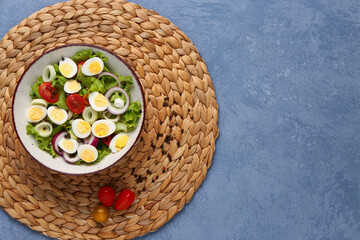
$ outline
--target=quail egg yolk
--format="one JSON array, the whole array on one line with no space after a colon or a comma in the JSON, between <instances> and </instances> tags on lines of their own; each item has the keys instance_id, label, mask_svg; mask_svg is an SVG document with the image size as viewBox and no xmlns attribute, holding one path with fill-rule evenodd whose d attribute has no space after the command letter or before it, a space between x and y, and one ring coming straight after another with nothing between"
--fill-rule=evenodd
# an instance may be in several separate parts
<instances>
[{"instance_id":1,"label":"quail egg yolk","mask_svg":"<svg viewBox=\"0 0 360 240\"><path fill-rule=\"evenodd\" d=\"M65 117L65 112L60 109L54 109L49 113L52 118L57 121L62 121L66 116Z\"/></svg>"},{"instance_id":2,"label":"quail egg yolk","mask_svg":"<svg viewBox=\"0 0 360 240\"><path fill-rule=\"evenodd\" d=\"M85 121L82 121L78 123L76 127L79 133L81 134L85 134L89 132L91 128L89 123Z\"/></svg>"},{"instance_id":3,"label":"quail egg yolk","mask_svg":"<svg viewBox=\"0 0 360 240\"><path fill-rule=\"evenodd\" d=\"M101 66L99 62L95 61L94 61L90 63L89 67L89 71L91 74L95 74L100 72L101 70Z\"/></svg>"},{"instance_id":4,"label":"quail egg yolk","mask_svg":"<svg viewBox=\"0 0 360 240\"><path fill-rule=\"evenodd\" d=\"M42 118L44 114L43 110L39 107L34 107L29 110L28 116L31 121L38 121Z\"/></svg>"},{"instance_id":5,"label":"quail egg yolk","mask_svg":"<svg viewBox=\"0 0 360 240\"><path fill-rule=\"evenodd\" d=\"M96 106L101 107L107 106L108 102L106 98L101 94L97 94L94 98L94 102Z\"/></svg>"},{"instance_id":6,"label":"quail egg yolk","mask_svg":"<svg viewBox=\"0 0 360 240\"><path fill-rule=\"evenodd\" d=\"M64 140L62 144L65 149L68 150L72 150L74 147L74 143L70 140Z\"/></svg>"},{"instance_id":7,"label":"quail egg yolk","mask_svg":"<svg viewBox=\"0 0 360 240\"><path fill-rule=\"evenodd\" d=\"M59 69L59 70L63 76L69 76L73 70L73 66L72 68L71 64L65 62L65 63L60 64Z\"/></svg>"},{"instance_id":8,"label":"quail egg yolk","mask_svg":"<svg viewBox=\"0 0 360 240\"><path fill-rule=\"evenodd\" d=\"M100 137L107 135L109 131L109 127L105 124L104 123L100 123L96 125L94 131L96 134L97 135Z\"/></svg>"},{"instance_id":9,"label":"quail egg yolk","mask_svg":"<svg viewBox=\"0 0 360 240\"><path fill-rule=\"evenodd\" d=\"M80 155L81 159L85 161L86 162L91 162L95 160L95 153L89 149L86 149L82 151Z\"/></svg>"},{"instance_id":10,"label":"quail egg yolk","mask_svg":"<svg viewBox=\"0 0 360 240\"><path fill-rule=\"evenodd\" d=\"M127 135L123 135L119 137L118 138L115 142L115 145L116 151L120 151L126 144L128 142L129 136Z\"/></svg>"},{"instance_id":11,"label":"quail egg yolk","mask_svg":"<svg viewBox=\"0 0 360 240\"><path fill-rule=\"evenodd\" d=\"M71 91L76 92L80 90L81 88L80 82L79 84L76 80L69 80L66 85L67 85L68 92L69 91Z\"/></svg>"}]
</instances>

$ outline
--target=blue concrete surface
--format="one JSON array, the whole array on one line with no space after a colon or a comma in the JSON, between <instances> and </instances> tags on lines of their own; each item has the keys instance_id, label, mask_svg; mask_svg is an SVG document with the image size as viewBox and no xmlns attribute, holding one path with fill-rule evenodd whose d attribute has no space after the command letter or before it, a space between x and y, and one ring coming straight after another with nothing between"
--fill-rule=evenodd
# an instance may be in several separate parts
<instances>
[{"instance_id":1,"label":"blue concrete surface","mask_svg":"<svg viewBox=\"0 0 360 240\"><path fill-rule=\"evenodd\" d=\"M220 136L218 140L212 166L205 181L190 203L168 223L159 230L138 239L184 240L291 239L359 239L360 229L360 38L360 1L321 0L317 1L305 0L260 0L256 1L244 0L183 0L135 0L137 4L156 11L169 19L186 33L198 48L207 65L214 83L220 110L219 117ZM0 4L0 35L4 35L10 28L35 11L59 1L2 0ZM17 222L0 209L0 239L49 239Z\"/></svg>"}]
</instances>

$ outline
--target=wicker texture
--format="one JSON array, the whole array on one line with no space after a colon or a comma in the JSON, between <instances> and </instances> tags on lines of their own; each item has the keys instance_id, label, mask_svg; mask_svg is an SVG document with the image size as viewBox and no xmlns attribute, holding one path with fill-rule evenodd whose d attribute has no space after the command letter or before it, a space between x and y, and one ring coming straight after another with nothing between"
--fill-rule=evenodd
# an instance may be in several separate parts
<instances>
[{"instance_id":1,"label":"wicker texture","mask_svg":"<svg viewBox=\"0 0 360 240\"><path fill-rule=\"evenodd\" d=\"M215 141L219 133L217 125L218 108L212 83L206 67L196 48L186 35L168 20L155 12L122 0L79 0L57 4L43 9L31 15L9 31L0 43L0 104L1 108L0 133L0 205L9 215L33 229L54 238L65 239L131 239L157 229L168 221L190 201L194 193L203 181L210 166L215 148ZM43 167L26 154L14 130L12 119L12 97L17 83L22 74L32 61L48 50L68 43L87 43L102 46L116 53L127 61L136 72L145 90L146 110L145 124L140 139L128 155L126 161L100 173L87 176L71 176L54 173ZM105 224L96 223L91 217L92 209L99 204L97 193L100 187L108 184L112 186L119 192L126 187L132 189L136 195L135 203L128 209L121 211L111 210L111 216Z\"/></svg>"}]
</instances>

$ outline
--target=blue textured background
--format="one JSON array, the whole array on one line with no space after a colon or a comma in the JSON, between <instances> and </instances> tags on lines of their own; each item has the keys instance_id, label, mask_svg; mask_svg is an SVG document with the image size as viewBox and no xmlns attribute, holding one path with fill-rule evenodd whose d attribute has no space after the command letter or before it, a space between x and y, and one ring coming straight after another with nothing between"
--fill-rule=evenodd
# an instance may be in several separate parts
<instances>
[{"instance_id":1,"label":"blue textured background","mask_svg":"<svg viewBox=\"0 0 360 240\"><path fill-rule=\"evenodd\" d=\"M169 19L189 36L198 48L207 65L214 83L220 110L219 117L220 136L217 142L212 166L205 181L189 204L167 224L157 231L138 239L183 240L287 239L359 239L360 231L360 134L360 77L360 3L356 0L350 1L330 0L326 1L246 0L199 0L195 1L161 0L134 0L138 4L156 11ZM0 1L0 35L4 35L12 27L37 10L60 1L50 0L34 1L20 0L4 1ZM0 210L0 239L50 239L31 230L9 217L4 211Z\"/></svg>"}]
</instances>

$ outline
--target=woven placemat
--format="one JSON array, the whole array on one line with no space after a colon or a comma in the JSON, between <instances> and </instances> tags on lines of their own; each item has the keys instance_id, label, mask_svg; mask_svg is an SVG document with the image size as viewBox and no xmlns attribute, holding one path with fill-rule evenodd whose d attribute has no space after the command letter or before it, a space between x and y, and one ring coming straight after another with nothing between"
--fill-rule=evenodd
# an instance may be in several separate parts
<instances>
[{"instance_id":1,"label":"woven placemat","mask_svg":"<svg viewBox=\"0 0 360 240\"><path fill-rule=\"evenodd\" d=\"M218 109L212 82L206 67L196 48L186 35L167 19L152 11L122 0L79 0L57 4L43 9L31 15L9 31L0 43L0 104L1 108L0 133L0 205L9 215L33 229L53 238L68 239L131 239L157 229L172 218L189 201L204 179L211 164L215 146L215 141L219 133L217 125ZM40 165L26 153L14 131L11 104L17 82L30 63L45 52L55 47L71 43L87 43L102 46L114 52L126 60L136 72L145 90L146 110L146 119L140 139L128 155L126 161L96 174L85 176L71 176L58 174L47 169ZM100 187L109 184L119 192L126 187L132 189L136 195L135 203L128 209L121 211L112 210L109 220L103 224L96 223L91 216L93 208L99 204L97 193Z\"/></svg>"}]
</instances>

